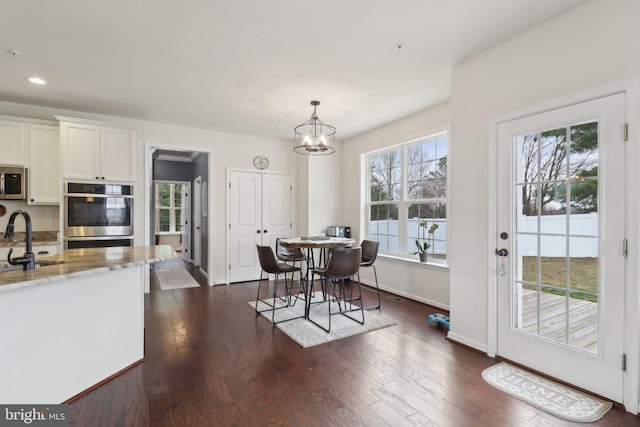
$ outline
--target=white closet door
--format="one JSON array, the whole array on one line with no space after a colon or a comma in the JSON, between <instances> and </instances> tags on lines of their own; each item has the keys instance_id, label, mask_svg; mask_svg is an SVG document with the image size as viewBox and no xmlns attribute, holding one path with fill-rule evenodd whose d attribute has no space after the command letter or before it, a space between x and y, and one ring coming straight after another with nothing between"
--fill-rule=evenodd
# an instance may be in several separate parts
<instances>
[{"instance_id":1,"label":"white closet door","mask_svg":"<svg viewBox=\"0 0 640 427\"><path fill-rule=\"evenodd\" d=\"M228 232L229 252L229 283L237 282L259 280L261 271L256 249L256 245L268 245L275 247L275 238L288 236L291 231L291 175L230 171L229 176L229 216Z\"/></svg>"},{"instance_id":2,"label":"white closet door","mask_svg":"<svg viewBox=\"0 0 640 427\"><path fill-rule=\"evenodd\" d=\"M280 174L263 174L262 188L263 186L262 229L262 244L270 246L275 249L276 238L281 237L290 237L291 229L292 225L291 220L291 176Z\"/></svg>"}]
</instances>

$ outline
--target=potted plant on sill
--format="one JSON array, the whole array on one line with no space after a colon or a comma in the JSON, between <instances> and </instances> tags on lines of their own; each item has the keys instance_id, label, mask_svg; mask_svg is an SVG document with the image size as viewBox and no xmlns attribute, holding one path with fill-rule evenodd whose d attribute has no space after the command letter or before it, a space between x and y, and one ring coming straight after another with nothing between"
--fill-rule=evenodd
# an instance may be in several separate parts
<instances>
[{"instance_id":1,"label":"potted plant on sill","mask_svg":"<svg viewBox=\"0 0 640 427\"><path fill-rule=\"evenodd\" d=\"M417 250L414 254L418 254L421 262L426 262L428 255L428 250L433 242L434 234L437 229L439 225L433 222L431 226L427 232L428 235L425 239L425 230L427 226L427 221L423 221L419 223L419 227L422 229L423 243L421 244L419 240L415 240Z\"/></svg>"}]
</instances>

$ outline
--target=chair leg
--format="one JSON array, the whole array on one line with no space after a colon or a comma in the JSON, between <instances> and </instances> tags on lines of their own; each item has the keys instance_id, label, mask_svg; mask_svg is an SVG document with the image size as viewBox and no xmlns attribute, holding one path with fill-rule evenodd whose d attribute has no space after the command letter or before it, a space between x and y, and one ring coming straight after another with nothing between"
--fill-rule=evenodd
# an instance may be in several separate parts
<instances>
[{"instance_id":1,"label":"chair leg","mask_svg":"<svg viewBox=\"0 0 640 427\"><path fill-rule=\"evenodd\" d=\"M332 322L332 315L341 314L348 318L361 324L364 324L364 311L362 294L362 290L360 286L360 277L358 272L357 275L358 297L353 299L353 291L351 288L349 300L347 299L345 290L344 279L336 279L335 281L328 277L324 277L321 279L326 292L327 297L325 301L328 305L328 327L318 323L313 320L309 312L308 320L325 331L330 333ZM362 320L352 317L348 313L360 310ZM338 311L332 311L332 305L334 302L338 304ZM348 302L359 301L359 305L350 304L350 307L346 306ZM344 301L344 308L341 306Z\"/></svg>"},{"instance_id":2,"label":"chair leg","mask_svg":"<svg viewBox=\"0 0 640 427\"><path fill-rule=\"evenodd\" d=\"M328 303L328 327L327 332L330 332L331 326L331 317L332 319L331 307L332 301L330 295L327 299L326 297L324 298L328 300L327 305ZM335 289L333 289L333 286L332 281L328 276L326 279L326 285L325 289L326 293L325 295L329 295L329 288L332 288L333 292L331 292L334 296L335 299Z\"/></svg>"},{"instance_id":3,"label":"chair leg","mask_svg":"<svg viewBox=\"0 0 640 427\"><path fill-rule=\"evenodd\" d=\"M375 306L369 306L365 307L365 310L371 310L380 309L381 305L380 295L377 276L377 273L375 265L371 265L374 271L375 283L375 290L365 287L364 289L368 291L376 294L377 298L377 305Z\"/></svg>"},{"instance_id":4,"label":"chair leg","mask_svg":"<svg viewBox=\"0 0 640 427\"><path fill-rule=\"evenodd\" d=\"M273 299L272 322L275 326L275 314L276 306L275 308L277 297L277 291L279 274L275 274L274 280L273 295ZM285 284L285 290L286 288L286 282ZM285 275L285 279L286 281L286 277Z\"/></svg>"},{"instance_id":5,"label":"chair leg","mask_svg":"<svg viewBox=\"0 0 640 427\"><path fill-rule=\"evenodd\" d=\"M329 319L329 323L328 328L312 319L311 314L311 304L310 299L307 303L307 319L312 323L322 329L326 332L330 332L331 326L331 300L330 297L328 301L324 299L319 302L326 302L328 305ZM330 286L331 281L328 277L324 276L325 277L321 276L321 285L324 289L328 289L331 285ZM313 286L311 289L313 290Z\"/></svg>"},{"instance_id":6,"label":"chair leg","mask_svg":"<svg viewBox=\"0 0 640 427\"><path fill-rule=\"evenodd\" d=\"M275 311L281 309L290 307L289 301L289 294L291 287L290 287L286 273L275 274L273 289L272 298L265 300L260 298L260 294L264 271L261 271L261 276L259 281L258 292L256 298L256 305L255 309L256 315L268 311L272 311L272 325L275 326L276 324L305 317L305 314L299 316L283 319L276 321L275 318ZM285 278L285 295L282 297L278 295L278 283L280 274L284 274ZM258 307L259 302L268 307L268 308L260 310ZM278 300L284 303L277 307ZM295 298L298 298L297 294ZM291 280L293 281L293 276Z\"/></svg>"},{"instance_id":7,"label":"chair leg","mask_svg":"<svg viewBox=\"0 0 640 427\"><path fill-rule=\"evenodd\" d=\"M296 304L299 298L300 293L302 286L299 281L297 289L294 294L295 270L291 274L291 280L286 292L288 297L288 305L292 307ZM285 272L285 287L286 285L286 274ZM291 302L295 297L295 301Z\"/></svg>"},{"instance_id":8,"label":"chair leg","mask_svg":"<svg viewBox=\"0 0 640 427\"><path fill-rule=\"evenodd\" d=\"M364 302L362 296L362 288L361 288L359 272L356 273L357 277L358 297L354 299L353 296L353 289L354 283L352 280L351 286L349 302L351 308L347 309L345 300L345 310L340 312L344 316L361 324L364 324ZM361 321L347 314L355 311L361 311L362 320ZM356 305L354 309L353 301L359 301L359 305Z\"/></svg>"},{"instance_id":9,"label":"chair leg","mask_svg":"<svg viewBox=\"0 0 640 427\"><path fill-rule=\"evenodd\" d=\"M261 285L263 278L263 271L261 271L260 276L259 284L257 293L256 300L255 309L256 315L258 315L262 312L258 310L258 304L260 300L260 293Z\"/></svg>"}]
</instances>

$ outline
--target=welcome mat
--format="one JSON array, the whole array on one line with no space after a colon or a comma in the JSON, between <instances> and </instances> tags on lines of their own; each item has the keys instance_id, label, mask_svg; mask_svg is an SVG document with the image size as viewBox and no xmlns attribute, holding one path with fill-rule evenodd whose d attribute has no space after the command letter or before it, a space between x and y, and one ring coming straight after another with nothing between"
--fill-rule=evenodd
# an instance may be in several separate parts
<instances>
[{"instance_id":1,"label":"welcome mat","mask_svg":"<svg viewBox=\"0 0 640 427\"><path fill-rule=\"evenodd\" d=\"M155 270L161 290L169 290L185 288L198 287L200 286L190 274L184 268L175 268L177 269L159 270Z\"/></svg>"},{"instance_id":2,"label":"welcome mat","mask_svg":"<svg viewBox=\"0 0 640 427\"><path fill-rule=\"evenodd\" d=\"M511 365L502 362L484 370L481 375L487 383L525 402L557 417L576 422L592 422L601 418L612 407L612 403L601 400Z\"/></svg>"},{"instance_id":3,"label":"welcome mat","mask_svg":"<svg viewBox=\"0 0 640 427\"><path fill-rule=\"evenodd\" d=\"M306 319L301 318L277 324L276 327L304 348L313 346L395 325L395 323L387 318L378 310L365 311L365 321L363 325L340 314L332 315L330 332L326 332ZM293 306L276 310L275 317L276 322L282 319L293 318L304 315L304 299L300 298ZM328 308L327 303L311 304L311 318L318 323L328 326ZM271 322L272 311L267 311L260 314ZM319 302L322 298L322 294L318 291L312 298ZM361 319L360 312L356 311L348 314L357 319ZM268 308L264 303L259 302L258 309L262 310ZM256 302L251 300L248 304L255 309ZM277 306L287 305L277 299ZM338 311L337 304L334 311Z\"/></svg>"}]
</instances>

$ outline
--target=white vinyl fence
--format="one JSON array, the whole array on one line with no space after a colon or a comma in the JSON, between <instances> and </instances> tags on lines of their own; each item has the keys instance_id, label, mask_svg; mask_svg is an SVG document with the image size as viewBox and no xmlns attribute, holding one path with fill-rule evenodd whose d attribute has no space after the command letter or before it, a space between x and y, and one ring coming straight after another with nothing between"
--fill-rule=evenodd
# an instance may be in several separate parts
<instances>
[{"instance_id":1,"label":"white vinyl fence","mask_svg":"<svg viewBox=\"0 0 640 427\"><path fill-rule=\"evenodd\" d=\"M540 248L540 256L547 257L563 257L567 256L576 257L598 257L598 226L599 222L597 213L588 214L556 215L540 216L540 234L538 243L538 217L530 217L522 216L518 218L518 233L533 233L529 235L521 234L517 237L518 253L523 256L538 256L538 244Z\"/></svg>"},{"instance_id":2,"label":"white vinyl fence","mask_svg":"<svg viewBox=\"0 0 640 427\"><path fill-rule=\"evenodd\" d=\"M380 249L387 252L398 252L398 220L385 220L371 221L369 224L369 232L377 233L376 237L380 244ZM446 240L447 232L447 219L438 218L440 219L427 220L427 226L423 233L425 238L430 236L427 232L433 222L439 225L434 234L433 239L428 239L433 246L428 250L429 254L446 254L447 250ZM416 249L415 240L423 237L422 230L418 224L424 220L414 218L407 221L407 241L406 246L409 253L413 253Z\"/></svg>"},{"instance_id":3,"label":"white vinyl fence","mask_svg":"<svg viewBox=\"0 0 640 427\"><path fill-rule=\"evenodd\" d=\"M546 257L564 257L568 255L572 257L598 257L598 213L589 214L557 215L549 215L538 217L533 217L522 216L518 217L518 227L519 235L517 236L518 252L521 256L538 256L538 244L540 248L540 255ZM393 252L398 252L398 220L379 220L369 222L369 231L376 233L382 250ZM440 225L434 234L433 247L429 249L429 253L446 254L447 248L447 219L441 218L427 221L428 225L424 235L433 222ZM421 219L414 218L407 221L407 241L406 246L409 253L414 252L415 245L414 241L418 238L422 239L422 231L419 226ZM539 219L540 236L537 236ZM566 234L568 230L569 236L568 240Z\"/></svg>"}]
</instances>

